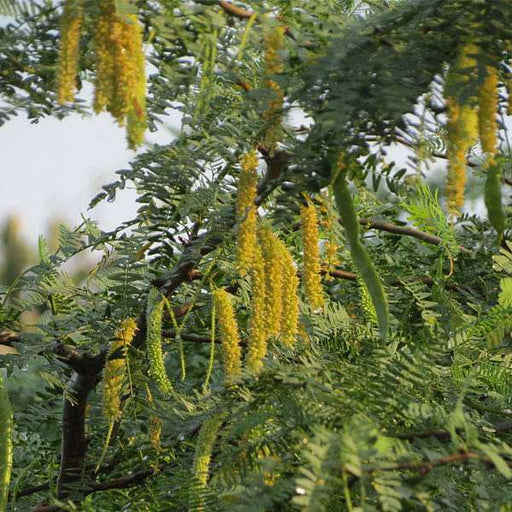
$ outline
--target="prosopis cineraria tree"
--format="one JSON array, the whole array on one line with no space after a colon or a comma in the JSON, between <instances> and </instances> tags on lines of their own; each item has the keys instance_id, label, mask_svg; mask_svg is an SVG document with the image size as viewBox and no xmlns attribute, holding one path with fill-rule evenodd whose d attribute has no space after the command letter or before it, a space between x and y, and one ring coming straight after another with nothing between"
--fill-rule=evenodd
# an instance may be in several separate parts
<instances>
[{"instance_id":1,"label":"prosopis cineraria tree","mask_svg":"<svg viewBox=\"0 0 512 512\"><path fill-rule=\"evenodd\" d=\"M203 511L508 510L512 499L511 399L512 247L507 240L510 218L507 208L511 156L508 140L512 7L506 0L300 1L249 2L164 0L160 1L66 0L62 3L4 3L1 8L10 19L0 31L2 122L21 111L32 118L107 111L126 129L128 146L139 149L131 164L90 203L115 199L118 189L135 186L140 207L136 216L109 233L88 220L72 231L61 228L58 251L50 252L41 238L38 263L2 292L2 359L15 416L2 386L0 400L1 510L188 510ZM68 277L61 267L76 253L98 250L102 258L79 284ZM180 135L169 145L144 146L144 134L165 125L172 110L182 113ZM486 209L463 210L467 176L480 185ZM426 183L436 167L447 167L446 184L441 194ZM41 317L36 329L23 331L19 316L34 309ZM391 157L398 146L410 153L407 165L399 167ZM93 98L81 96L83 82L94 84Z\"/></svg>"}]
</instances>

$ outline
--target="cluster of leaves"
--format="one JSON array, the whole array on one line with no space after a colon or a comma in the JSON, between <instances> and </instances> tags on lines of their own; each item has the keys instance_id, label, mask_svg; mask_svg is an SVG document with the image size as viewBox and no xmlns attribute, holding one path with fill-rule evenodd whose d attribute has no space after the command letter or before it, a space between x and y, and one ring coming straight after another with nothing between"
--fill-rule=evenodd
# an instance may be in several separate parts
<instances>
[{"instance_id":1,"label":"cluster of leaves","mask_svg":"<svg viewBox=\"0 0 512 512\"><path fill-rule=\"evenodd\" d=\"M43 496L55 507L83 510L339 511L374 510L498 510L512 500L509 481L512 476L511 422L511 246L504 243L499 255L491 225L476 215L464 215L453 225L447 221L438 197L385 157L385 146L396 140L419 146L418 132L405 117L454 57L456 44L472 31L484 39L508 40L512 9L505 1L449 0L425 2L366 2L366 7L350 1L271 1L255 4L257 18L225 11L225 2L137 2L152 63L148 112L153 128L165 121L170 108L182 112L182 128L175 142L142 152L92 201L115 200L116 192L129 184L138 190L138 215L107 234L87 220L73 231L61 228L58 250L50 252L42 239L38 264L1 292L0 328L19 331L22 312L40 311L38 325L20 334L17 355L2 356L15 412L15 459L10 498L11 511L36 509ZM314 312L302 300L300 341L293 350L274 343L258 378L247 371L236 385L225 386L213 327L211 289L222 286L233 294L241 333L248 332L249 283L238 276L234 259L234 207L240 155L260 141L268 123L262 115L273 95L263 82L262 31L277 22L287 24L286 71L274 78L285 93L285 137L274 156L261 149L260 210L300 263L302 246L296 229L302 191L317 192L331 181L329 158L341 149L360 148L352 174L356 211L362 219L384 219L395 230L377 229L369 222L362 239L388 294L391 329L387 340L380 339L374 311L356 274L343 229L320 230L323 240L334 238L340 250L338 267L323 279L327 300L322 312ZM29 116L64 115L51 89L56 64L58 8L36 4L0 31L0 55L17 59L0 77L0 93L11 108L27 110ZM139 330L127 353L129 380L122 398L123 415L114 427L104 461L95 472L109 425L101 413L101 364L121 320L137 317ZM144 345L146 296L155 286L168 297L177 317L165 317L163 327L166 370L174 385L170 396L161 397L150 377ZM81 378L89 385L83 419L87 444L77 477L62 476L61 437L71 435L61 417L84 398L76 390ZM193 472L200 425L221 414L222 422L213 445L207 486ZM91 250L101 257L80 284L69 278L64 269L74 257ZM160 448L151 443L150 419L162 418ZM85 81L92 73L85 41L80 75ZM293 122L298 109L314 118L310 129ZM387 193L378 195L363 184L370 177L376 190L386 181ZM434 138L440 129L424 132ZM416 228L404 227L404 217Z\"/></svg>"}]
</instances>

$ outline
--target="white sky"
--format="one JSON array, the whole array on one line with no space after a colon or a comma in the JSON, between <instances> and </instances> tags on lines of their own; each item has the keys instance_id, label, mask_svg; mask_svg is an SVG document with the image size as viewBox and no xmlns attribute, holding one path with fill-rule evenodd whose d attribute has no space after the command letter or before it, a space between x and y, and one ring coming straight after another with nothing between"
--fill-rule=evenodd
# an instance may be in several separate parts
<instances>
[{"instance_id":1,"label":"white sky","mask_svg":"<svg viewBox=\"0 0 512 512\"><path fill-rule=\"evenodd\" d=\"M99 222L102 229L110 229L133 215L137 209L134 190L121 191L114 203L102 203L92 211L86 211L90 200L101 190L101 186L116 180L115 171L127 166L134 153L126 148L124 129L117 126L107 113L88 118L72 115L61 121L54 118L45 118L37 124L32 124L24 117L15 118L0 127L0 151L3 163L0 202L0 225L9 214L15 213L22 219L22 229L27 241L35 244L39 234L44 233L51 220L57 218L73 226L81 222L81 213ZM165 129L155 134L147 135L151 142L168 142L172 137Z\"/></svg>"}]
</instances>

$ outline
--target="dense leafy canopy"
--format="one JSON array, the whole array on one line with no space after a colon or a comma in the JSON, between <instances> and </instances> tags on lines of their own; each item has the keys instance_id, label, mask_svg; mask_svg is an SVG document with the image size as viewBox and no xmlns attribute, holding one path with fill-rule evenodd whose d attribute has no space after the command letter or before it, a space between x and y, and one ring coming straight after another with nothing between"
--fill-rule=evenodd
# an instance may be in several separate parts
<instances>
[{"instance_id":1,"label":"dense leafy canopy","mask_svg":"<svg viewBox=\"0 0 512 512\"><path fill-rule=\"evenodd\" d=\"M60 227L58 248L52 251L43 237L39 243L39 263L0 290L0 360L14 413L13 470L8 489L8 510L289 511L508 510L512 501L511 397L512 253L509 198L512 179L507 124L512 7L508 0L350 1L270 0L248 3L172 0L126 2L82 1L75 102L58 103L62 4L0 0L6 21L0 29L0 122L22 112L35 122L49 114L63 119L73 111L93 115L88 82L98 89L101 61L96 24L105 6L115 6L113 25L140 24L146 58L148 130L164 129L179 113L182 125L173 143L144 147L91 202L112 201L125 186L137 188L138 214L109 233L87 220L73 230ZM432 185L433 167L449 159L449 176L465 196L459 156L463 146L463 173L472 176L471 187L484 194L486 209L457 213ZM70 262L89 250L99 257L96 265L80 281L69 274ZM0 461L8 459L10 417L5 398L0 398ZM496 105L481 121L480 144L461 121ZM397 146L410 155L404 167L391 160ZM128 94L116 112L133 113L132 96ZM482 94L491 76L499 76L499 89ZM127 42L116 42L117 59L127 55ZM115 116L117 95L111 92L107 109ZM489 134L498 139L496 154L485 143ZM281 323L273 315L280 299ZM251 252L246 269L240 260Z\"/></svg>"}]
</instances>

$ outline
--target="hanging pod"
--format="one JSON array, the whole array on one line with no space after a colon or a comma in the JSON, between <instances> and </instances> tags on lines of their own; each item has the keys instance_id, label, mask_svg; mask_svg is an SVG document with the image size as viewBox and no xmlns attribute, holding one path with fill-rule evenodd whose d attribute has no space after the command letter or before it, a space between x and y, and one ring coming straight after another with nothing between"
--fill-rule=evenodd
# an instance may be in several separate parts
<instances>
[{"instance_id":1,"label":"hanging pod","mask_svg":"<svg viewBox=\"0 0 512 512\"><path fill-rule=\"evenodd\" d=\"M335 177L333 181L332 186L338 211L343 225L345 229L346 237L350 250L353 262L365 284L372 301L376 313L380 336L383 340L387 338L389 327L389 315L387 298L381 281L371 259L359 238L359 224L357 216L349 189L346 177L347 171L347 167L341 158L333 166L333 173Z\"/></svg>"}]
</instances>

